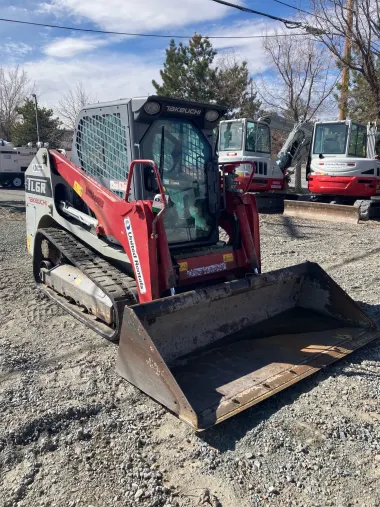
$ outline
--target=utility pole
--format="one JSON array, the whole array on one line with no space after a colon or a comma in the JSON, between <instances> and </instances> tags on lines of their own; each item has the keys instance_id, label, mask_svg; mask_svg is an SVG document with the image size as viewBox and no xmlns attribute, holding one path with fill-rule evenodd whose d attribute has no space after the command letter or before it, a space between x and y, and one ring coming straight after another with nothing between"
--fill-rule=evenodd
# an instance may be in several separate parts
<instances>
[{"instance_id":1,"label":"utility pole","mask_svg":"<svg viewBox=\"0 0 380 507\"><path fill-rule=\"evenodd\" d=\"M38 114L38 107L36 94L32 94L33 99L34 97L35 107L36 124L37 134L37 141L39 144L40 140L39 131Z\"/></svg>"},{"instance_id":2,"label":"utility pole","mask_svg":"<svg viewBox=\"0 0 380 507\"><path fill-rule=\"evenodd\" d=\"M347 64L344 64L342 74L341 95L340 99L339 114L339 120L345 120L347 111L348 101L349 73L349 68ZM354 0L347 0L347 12L346 29L344 51L344 60L349 61L351 53L351 48L352 44L351 39L352 35L353 15L353 10Z\"/></svg>"}]
</instances>

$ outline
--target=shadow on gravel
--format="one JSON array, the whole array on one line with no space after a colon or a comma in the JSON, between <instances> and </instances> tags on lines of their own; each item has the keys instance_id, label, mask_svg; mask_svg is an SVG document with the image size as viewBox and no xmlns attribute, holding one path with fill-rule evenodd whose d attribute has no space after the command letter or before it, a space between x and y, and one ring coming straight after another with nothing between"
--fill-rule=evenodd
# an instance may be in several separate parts
<instances>
[{"instance_id":1,"label":"shadow on gravel","mask_svg":"<svg viewBox=\"0 0 380 507\"><path fill-rule=\"evenodd\" d=\"M0 208L3 208L11 212L18 213L25 213L26 209L25 205L25 201L21 200L17 201L1 201L0 199Z\"/></svg>"},{"instance_id":2,"label":"shadow on gravel","mask_svg":"<svg viewBox=\"0 0 380 507\"><path fill-rule=\"evenodd\" d=\"M64 353L45 359L35 362L30 362L27 360L18 365L14 366L0 375L0 383L25 371L30 372L34 371L37 372L46 372L46 368L55 364L61 367L66 365L65 361L85 352L89 352L115 345L113 343L103 340L96 344L92 343L78 349L70 350Z\"/></svg>"},{"instance_id":3,"label":"shadow on gravel","mask_svg":"<svg viewBox=\"0 0 380 507\"><path fill-rule=\"evenodd\" d=\"M287 226L282 223L267 221L264 218L263 222L266 226L277 227L282 227ZM314 225L296 224L297 229L303 229L301 228L310 229L321 229L320 226ZM319 236L322 235L322 231L320 234L316 234ZM326 232L327 231L323 231L324 236ZM283 219L289 218L287 217L283 217ZM315 234L314 232L313 235Z\"/></svg>"},{"instance_id":4,"label":"shadow on gravel","mask_svg":"<svg viewBox=\"0 0 380 507\"><path fill-rule=\"evenodd\" d=\"M234 450L240 440L261 423L267 420L274 414L284 407L292 405L302 394L308 393L329 377L346 376L361 376L378 379L380 375L358 367L362 361L369 360L380 362L380 338L355 351L341 360L305 379L264 401L217 425L197 435L203 440L220 451ZM364 310L375 320L374 314L380 314L380 305L373 305L363 304ZM344 371L348 364L353 369Z\"/></svg>"},{"instance_id":5,"label":"shadow on gravel","mask_svg":"<svg viewBox=\"0 0 380 507\"><path fill-rule=\"evenodd\" d=\"M38 440L41 435L45 432L49 435L57 434L63 429L68 426L74 421L82 421L91 417L98 415L105 406L102 404L99 403L95 404L90 404L82 406L77 406L50 413L46 413L14 430L9 433L6 440L8 444L27 445Z\"/></svg>"},{"instance_id":6,"label":"shadow on gravel","mask_svg":"<svg viewBox=\"0 0 380 507\"><path fill-rule=\"evenodd\" d=\"M363 251L363 253L359 255L351 257L347 259L343 259L341 262L327 266L326 270L327 269L330 270L338 268L355 262L370 257L368 256L379 254L380 252L380 247L379 247L372 249Z\"/></svg>"},{"instance_id":7,"label":"shadow on gravel","mask_svg":"<svg viewBox=\"0 0 380 507\"><path fill-rule=\"evenodd\" d=\"M296 225L292 219L292 218L286 216L282 216L282 224L286 230L289 236L299 239L304 239L306 238L311 236L307 234L300 234L298 230L298 225ZM314 233L312 236L315 237Z\"/></svg>"},{"instance_id":8,"label":"shadow on gravel","mask_svg":"<svg viewBox=\"0 0 380 507\"><path fill-rule=\"evenodd\" d=\"M296 239L304 239L311 238L315 239L318 236L322 236L322 231L319 234L313 231L312 233L308 234L300 232L299 229L318 229L318 225L312 225L296 224L291 217L284 216L280 216L281 221L276 223L269 221L263 220L266 226L280 227L285 229L289 236Z\"/></svg>"}]
</instances>

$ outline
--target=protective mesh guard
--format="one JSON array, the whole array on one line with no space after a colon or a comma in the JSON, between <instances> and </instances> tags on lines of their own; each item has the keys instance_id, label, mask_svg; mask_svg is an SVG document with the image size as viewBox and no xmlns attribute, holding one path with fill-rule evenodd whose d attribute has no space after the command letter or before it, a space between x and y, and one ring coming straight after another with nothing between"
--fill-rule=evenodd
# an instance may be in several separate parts
<instances>
[{"instance_id":1,"label":"protective mesh guard","mask_svg":"<svg viewBox=\"0 0 380 507\"><path fill-rule=\"evenodd\" d=\"M100 178L125 181L129 165L126 141L126 130L124 125L122 125L119 112L111 114L107 114L88 116L83 117L79 122L76 139L76 146L81 166L87 173L96 178Z\"/></svg>"}]
</instances>

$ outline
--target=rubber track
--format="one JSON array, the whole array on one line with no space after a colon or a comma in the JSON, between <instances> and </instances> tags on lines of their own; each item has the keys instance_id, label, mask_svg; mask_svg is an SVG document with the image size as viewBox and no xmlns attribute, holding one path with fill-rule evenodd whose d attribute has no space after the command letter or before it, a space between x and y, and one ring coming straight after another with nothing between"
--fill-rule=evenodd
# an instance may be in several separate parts
<instances>
[{"instance_id":1,"label":"rubber track","mask_svg":"<svg viewBox=\"0 0 380 507\"><path fill-rule=\"evenodd\" d=\"M110 298L113 304L116 317L116 330L109 328L110 332L106 333L102 332L102 328L97 325L95 320L93 321L74 313L57 298L56 301L65 307L69 312L110 341L117 341L119 337L124 307L137 303L137 290L135 280L118 269L91 249L83 244L74 236L65 230L54 228L46 228L40 229L36 232L41 235L57 248L64 257L72 264L78 268ZM44 289L51 298L52 289L48 291ZM40 281L36 280L39 285L45 287Z\"/></svg>"}]
</instances>

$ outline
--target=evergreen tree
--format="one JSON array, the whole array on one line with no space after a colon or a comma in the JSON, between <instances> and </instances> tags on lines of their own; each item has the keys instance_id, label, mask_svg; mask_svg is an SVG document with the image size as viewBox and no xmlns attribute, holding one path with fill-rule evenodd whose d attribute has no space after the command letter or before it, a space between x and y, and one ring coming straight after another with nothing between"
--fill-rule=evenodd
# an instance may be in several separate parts
<instances>
[{"instance_id":1,"label":"evergreen tree","mask_svg":"<svg viewBox=\"0 0 380 507\"><path fill-rule=\"evenodd\" d=\"M193 100L203 102L209 102L217 97L217 69L212 67L216 52L213 48L211 43L208 38L203 38L198 34L189 41L187 62L189 71L187 78L187 96Z\"/></svg>"},{"instance_id":2,"label":"evergreen tree","mask_svg":"<svg viewBox=\"0 0 380 507\"><path fill-rule=\"evenodd\" d=\"M378 119L380 115L377 105L378 103L376 91L372 89L368 82L362 74L357 72L352 72L351 79L351 84L349 92L348 111L350 118L364 123ZM380 84L380 58L376 58L376 66L377 78Z\"/></svg>"},{"instance_id":3,"label":"evergreen tree","mask_svg":"<svg viewBox=\"0 0 380 507\"><path fill-rule=\"evenodd\" d=\"M177 46L174 40L171 41L169 47L166 51L166 59L164 63L164 67L160 72L162 85L153 80L152 83L158 95L204 102L214 102L228 108L227 117L255 117L259 112L261 104L253 90L253 84L246 61L238 62L233 53L226 53L220 60L220 68L214 64L217 53L208 38L204 38L200 35L194 35L187 45L181 43Z\"/></svg>"},{"instance_id":4,"label":"evergreen tree","mask_svg":"<svg viewBox=\"0 0 380 507\"><path fill-rule=\"evenodd\" d=\"M250 76L249 70L246 61L238 62L233 53L232 62L230 57L225 58L217 74L217 89L215 90L216 100L219 104L227 106L228 108L227 118L244 118L242 117L254 118L260 114L261 103L258 99L253 87L253 80Z\"/></svg>"},{"instance_id":5,"label":"evergreen tree","mask_svg":"<svg viewBox=\"0 0 380 507\"><path fill-rule=\"evenodd\" d=\"M181 43L177 46L174 40L171 40L169 47L166 51L166 60L164 64L164 69L159 72L162 80L162 85L158 84L154 79L152 82L157 94L163 96L167 96L175 98L185 98L186 96L185 84L188 71L186 64L187 60L187 48Z\"/></svg>"},{"instance_id":6,"label":"evergreen tree","mask_svg":"<svg viewBox=\"0 0 380 507\"><path fill-rule=\"evenodd\" d=\"M158 95L207 102L213 100L215 91L216 71L212 66L216 53L211 44L208 38L204 38L199 35L194 35L187 46L181 43L177 46L174 40L171 40L169 47L166 51L166 60L164 64L164 69L160 71L162 82L162 86L153 80L152 83Z\"/></svg>"},{"instance_id":7,"label":"evergreen tree","mask_svg":"<svg viewBox=\"0 0 380 507\"><path fill-rule=\"evenodd\" d=\"M17 113L23 118L13 127L12 136L12 142L17 146L25 145L29 142L37 143L37 137L35 106L34 100L26 99L25 103L17 109ZM40 138L41 142L48 142L51 147L57 147L62 139L64 132L60 127L61 123L59 119L53 117L53 110L42 107L38 107L38 118Z\"/></svg>"}]
</instances>

